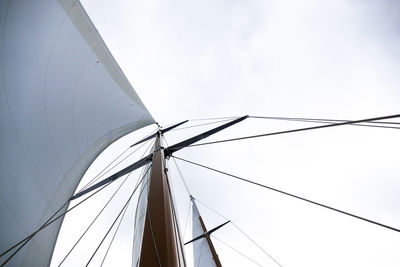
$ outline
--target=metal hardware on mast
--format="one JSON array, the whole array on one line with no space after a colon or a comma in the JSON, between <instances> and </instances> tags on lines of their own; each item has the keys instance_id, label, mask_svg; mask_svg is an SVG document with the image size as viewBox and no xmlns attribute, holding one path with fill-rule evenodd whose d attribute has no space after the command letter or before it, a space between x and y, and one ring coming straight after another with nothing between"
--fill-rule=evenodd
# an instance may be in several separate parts
<instances>
[{"instance_id":1,"label":"metal hardware on mast","mask_svg":"<svg viewBox=\"0 0 400 267\"><path fill-rule=\"evenodd\" d=\"M124 175L137 169L145 165L149 162L154 158L154 153L147 156L132 164L118 172L99 182L80 192L70 198L72 200L82 196L102 186L114 181L118 179ZM218 132L235 124L249 117L247 115L242 117L210 130L188 139L177 144L171 146L165 149L163 147L163 157L170 157L173 153L194 143ZM131 147L135 145L145 141L156 136L160 137L164 133L188 121L184 121L172 126L165 129L160 129L156 134L142 140L132 145Z\"/></svg>"},{"instance_id":2,"label":"metal hardware on mast","mask_svg":"<svg viewBox=\"0 0 400 267\"><path fill-rule=\"evenodd\" d=\"M152 164L150 176L148 198L147 209L141 249L139 267L155 266L172 267L180 266L179 253L179 245L176 236L177 234L174 227L174 222L171 199L168 186L167 175L165 171L165 164L164 149L161 143L161 130L156 134L156 138L152 160Z\"/></svg>"}]
</instances>

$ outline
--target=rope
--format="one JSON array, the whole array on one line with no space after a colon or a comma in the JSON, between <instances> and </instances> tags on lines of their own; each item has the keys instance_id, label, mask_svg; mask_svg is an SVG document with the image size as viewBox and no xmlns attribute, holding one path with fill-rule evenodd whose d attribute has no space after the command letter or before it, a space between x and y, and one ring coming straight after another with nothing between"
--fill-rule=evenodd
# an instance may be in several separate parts
<instances>
[{"instance_id":1,"label":"rope","mask_svg":"<svg viewBox=\"0 0 400 267\"><path fill-rule=\"evenodd\" d=\"M102 209L92 222L81 236L74 245L64 258L59 265L60 267L65 260L76 246L87 232L91 227L113 198L125 182L128 178L130 176L131 172L130 172L123 182L121 184L116 191ZM146 153L149 149L151 145L151 143L146 150L142 155L141 158L143 158ZM145 171L147 173L148 170L143 169L141 174L140 176L144 175ZM139 178L135 186L136 187L137 187L141 181ZM104 261L105 257L103 260Z\"/></svg>"},{"instance_id":2,"label":"rope","mask_svg":"<svg viewBox=\"0 0 400 267\"><path fill-rule=\"evenodd\" d=\"M186 262L183 245L182 245L183 243L181 237L180 229L179 226L179 222L176 210L175 209L175 205L174 200L172 194L171 186L169 182L168 175L166 175L167 186L168 188L170 201L172 205L172 211L174 223L174 227L176 232L177 232L177 236L179 240L179 247L181 251L182 257L183 255L183 260L184 266L186 266ZM178 257L180 257L180 253L178 253ZM179 266L181 266L180 262L179 261Z\"/></svg>"},{"instance_id":3,"label":"rope","mask_svg":"<svg viewBox=\"0 0 400 267\"><path fill-rule=\"evenodd\" d=\"M148 211L149 224L152 238L154 248L155 248L156 253L158 261L160 267L162 267L162 266L158 250L157 245L155 239L153 230L151 220L150 212ZM149 209L148 205L147 204L147 209Z\"/></svg>"},{"instance_id":4,"label":"rope","mask_svg":"<svg viewBox=\"0 0 400 267\"><path fill-rule=\"evenodd\" d=\"M127 151L129 150L129 147L126 149L121 153L113 160L104 168L93 178L78 191L78 193L79 193L90 186L92 184L96 181L99 176L102 177L102 173L112 164L118 159Z\"/></svg>"},{"instance_id":5,"label":"rope","mask_svg":"<svg viewBox=\"0 0 400 267\"><path fill-rule=\"evenodd\" d=\"M86 266L88 266L91 261L104 241L120 216L121 216L122 212L126 209L129 203L140 184L144 179L147 173L147 172L150 168L149 167L145 174L141 179L140 183L136 186L128 199L125 203L125 204L111 225L98 246L87 263Z\"/></svg>"},{"instance_id":6,"label":"rope","mask_svg":"<svg viewBox=\"0 0 400 267\"><path fill-rule=\"evenodd\" d=\"M381 117L372 118L353 121L349 121L324 125L316 126L312 127L302 128L295 129L282 131L263 134L234 138L222 140L203 143L189 145L188 147L200 146L205 145L220 143L227 142L236 141L240 140L256 138L269 136L282 134L312 130L324 128L355 124L357 123L368 122L372 121L389 119L396 118L400 117L400 114L395 114L397 115L392 115Z\"/></svg>"},{"instance_id":7,"label":"rope","mask_svg":"<svg viewBox=\"0 0 400 267\"><path fill-rule=\"evenodd\" d=\"M128 148L116 158L109 164L98 174L87 183L78 193L86 189L95 182L101 178L112 170L117 166L127 159L129 157L140 149L147 143L151 140L149 140L145 142L140 146L128 155L121 160L116 164L105 172L103 174L102 172L106 169L128 150L130 149L130 147ZM143 156L142 157L143 159Z\"/></svg>"},{"instance_id":8,"label":"rope","mask_svg":"<svg viewBox=\"0 0 400 267\"><path fill-rule=\"evenodd\" d=\"M236 119L241 117L239 116L233 116L231 117L226 117L210 118L206 118L192 119L189 121L196 121L211 120L216 120L231 119Z\"/></svg>"},{"instance_id":9,"label":"rope","mask_svg":"<svg viewBox=\"0 0 400 267\"><path fill-rule=\"evenodd\" d=\"M141 157L141 158L145 158L143 157L147 154L149 153L147 153L154 144L155 142L155 140L153 140L146 149L143 153ZM144 173L144 169L142 169L141 175L145 174ZM138 180L136 185L135 185L136 187L139 182L139 180Z\"/></svg>"},{"instance_id":10,"label":"rope","mask_svg":"<svg viewBox=\"0 0 400 267\"><path fill-rule=\"evenodd\" d=\"M93 196L105 188L112 183L112 182L105 185L95 192L84 199L82 200L74 206L61 214L55 218L51 220L50 219L45 223L37 230L27 237L19 242L11 248L9 249L0 256L2 256L20 244L23 243L18 249L1 264L0 265L1 266L5 265L8 261L12 259L17 253L19 251L38 233L57 220L62 217L69 212ZM68 202L63 205L65 205L70 202L68 200Z\"/></svg>"},{"instance_id":11,"label":"rope","mask_svg":"<svg viewBox=\"0 0 400 267\"><path fill-rule=\"evenodd\" d=\"M345 122L349 120L323 119L302 118L297 118L277 117L268 117L254 116L250 116L250 118L262 119L277 120L291 121L304 122L319 123L323 123L328 124L334 122ZM370 121L372 122L368 122L368 124L353 124L350 126L357 126L372 127L381 128L396 129L400 129L400 127L387 126L379 125L369 125L372 124L386 124L399 125L400 123L398 122L378 122Z\"/></svg>"},{"instance_id":12,"label":"rope","mask_svg":"<svg viewBox=\"0 0 400 267\"><path fill-rule=\"evenodd\" d=\"M278 117L260 116L249 116L249 118L265 119L278 120L285 120L304 121L311 122L315 121L328 122L344 122L349 121L351 120L335 119L327 119L315 118L311 118L291 117ZM372 124L383 124L400 125L400 122L380 122L372 121L367 123Z\"/></svg>"},{"instance_id":13,"label":"rope","mask_svg":"<svg viewBox=\"0 0 400 267\"><path fill-rule=\"evenodd\" d=\"M213 124L219 123L232 120L233 119L223 119L225 120L220 120L215 122L211 122L205 123L189 126L184 127L180 128L176 128L171 130L170 132L180 130L192 128L208 125Z\"/></svg>"},{"instance_id":14,"label":"rope","mask_svg":"<svg viewBox=\"0 0 400 267\"><path fill-rule=\"evenodd\" d=\"M116 190L111 197L103 207L94 219L82 234L62 260L59 264L58 266L61 266L66 259L77 245L85 235L102 213L114 197L119 191L120 189L130 176L131 172L130 172Z\"/></svg>"},{"instance_id":15,"label":"rope","mask_svg":"<svg viewBox=\"0 0 400 267\"><path fill-rule=\"evenodd\" d=\"M250 261L256 264L257 265L262 267L262 265L252 259L238 250L229 245L218 238L214 235L213 238L223 244L237 253Z\"/></svg>"},{"instance_id":16,"label":"rope","mask_svg":"<svg viewBox=\"0 0 400 267\"><path fill-rule=\"evenodd\" d=\"M2 266L6 264L9 260L11 260L14 255L18 253L18 251L24 247L26 243L28 243L42 228L47 223L63 208L70 202L69 200L66 202L54 213L53 214L40 228L27 237L17 243L2 253L0 256L1 257L5 255L13 249L19 245L22 244L19 248L10 255L1 265Z\"/></svg>"},{"instance_id":17,"label":"rope","mask_svg":"<svg viewBox=\"0 0 400 267\"><path fill-rule=\"evenodd\" d=\"M273 257L264 249L257 243L247 234L241 229L231 220L226 217L212 208L197 199L196 199L198 203L209 209L218 215L227 220L240 232L249 240L255 245L268 257L272 260L278 265L282 267L282 265Z\"/></svg>"},{"instance_id":18,"label":"rope","mask_svg":"<svg viewBox=\"0 0 400 267\"><path fill-rule=\"evenodd\" d=\"M187 230L188 221L191 209L191 205L189 205L188 212L186 218L184 229L183 239L185 239L186 234Z\"/></svg>"},{"instance_id":19,"label":"rope","mask_svg":"<svg viewBox=\"0 0 400 267\"><path fill-rule=\"evenodd\" d=\"M191 196L191 193L187 184L179 167L176 160L174 159L176 158L173 158L174 162L180 176L182 182L188 195ZM169 145L165 137L163 138L167 145L168 147Z\"/></svg>"},{"instance_id":20,"label":"rope","mask_svg":"<svg viewBox=\"0 0 400 267\"><path fill-rule=\"evenodd\" d=\"M400 232L400 229L383 224L363 217L354 214L335 208L310 200L284 191L276 189L272 187L261 184L244 178L225 172L203 165L187 160L175 156L171 156L178 159L197 166L217 172L248 183L273 191L289 196L293 198L301 200L321 207L352 217L384 228L398 232Z\"/></svg>"},{"instance_id":21,"label":"rope","mask_svg":"<svg viewBox=\"0 0 400 267\"><path fill-rule=\"evenodd\" d=\"M100 266L103 266L105 260L112 245L117 233L118 233L118 231L123 220L127 210L129 209L125 209L120 220L114 233L110 243L104 256Z\"/></svg>"}]
</instances>

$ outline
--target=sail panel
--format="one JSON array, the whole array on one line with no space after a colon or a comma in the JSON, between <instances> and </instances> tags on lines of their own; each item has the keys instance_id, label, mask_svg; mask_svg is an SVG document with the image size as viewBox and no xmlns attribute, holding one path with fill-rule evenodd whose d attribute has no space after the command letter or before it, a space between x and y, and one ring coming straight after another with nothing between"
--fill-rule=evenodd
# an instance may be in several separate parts
<instances>
[{"instance_id":1,"label":"sail panel","mask_svg":"<svg viewBox=\"0 0 400 267\"><path fill-rule=\"evenodd\" d=\"M212 253L207 241L205 238L200 238L202 239L197 240L192 243L193 247L193 255L194 267L216 267L215 261L214 261ZM194 201L192 201L193 205L192 206L192 237L195 238L205 233L200 222L200 214L196 205Z\"/></svg>"},{"instance_id":2,"label":"sail panel","mask_svg":"<svg viewBox=\"0 0 400 267\"><path fill-rule=\"evenodd\" d=\"M132 266L139 266L141 247L142 249L142 243L146 217L148 200L149 184L150 176L150 172L149 170L143 180L140 192L138 199L136 211L135 216L134 233L132 255ZM150 164L145 166L146 171L149 168Z\"/></svg>"},{"instance_id":3,"label":"sail panel","mask_svg":"<svg viewBox=\"0 0 400 267\"><path fill-rule=\"evenodd\" d=\"M79 2L74 0L42 0L38 1L14 0L12 1L0 1L0 31L2 47L0 47L0 177L0 252L5 250L31 233L68 199L72 195L84 173L96 157L115 140L128 133L155 122L135 92L104 43ZM45 266L49 264L56 239L61 224L61 220L42 232L12 260L11 265Z\"/></svg>"}]
</instances>

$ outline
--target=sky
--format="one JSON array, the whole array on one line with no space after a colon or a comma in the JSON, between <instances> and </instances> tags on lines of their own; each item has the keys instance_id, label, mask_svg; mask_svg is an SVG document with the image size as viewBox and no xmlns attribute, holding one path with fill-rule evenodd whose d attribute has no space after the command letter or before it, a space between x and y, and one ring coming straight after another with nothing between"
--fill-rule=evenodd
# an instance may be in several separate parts
<instances>
[{"instance_id":1,"label":"sky","mask_svg":"<svg viewBox=\"0 0 400 267\"><path fill-rule=\"evenodd\" d=\"M361 119L399 113L400 91L400 4L395 0L374 1L370 0L334 1L121 1L86 0L82 3L113 55L154 118L162 125L193 119L248 115L348 119ZM177 152L178 156L274 187L399 228L400 224L400 169L398 159L400 130L344 126L326 129L190 148ZM400 234L296 200L178 161L179 167L192 194L199 200L230 219L284 266L400 266ZM282 122L260 119L249 119L209 139L216 140L310 126L314 124L294 122ZM216 237L251 258L262 266L278 266L229 224L215 233ZM155 129L151 126L126 137L105 152L88 172L84 180L91 177L134 141ZM117 261L120 266L129 266L132 224L128 219L122 223L117 249L111 250L109 263ZM86 225L93 218L71 215L69 231L64 224L52 264L74 240L74 227ZM184 228L190 202L173 163L169 162L181 224ZM214 241L223 266L258 266L218 241ZM170 145L212 127L208 126L171 132L164 136ZM208 227L212 228L226 220L199 203L199 208ZM117 208L98 227L93 236L112 219ZM137 180L132 179L124 195L120 196L121 202ZM184 240L190 239L190 230L184 229ZM82 249L75 254L76 260L86 253ZM128 216L133 222L134 204ZM204 122L194 120L191 125ZM139 173L131 175L137 179Z\"/></svg>"}]
</instances>

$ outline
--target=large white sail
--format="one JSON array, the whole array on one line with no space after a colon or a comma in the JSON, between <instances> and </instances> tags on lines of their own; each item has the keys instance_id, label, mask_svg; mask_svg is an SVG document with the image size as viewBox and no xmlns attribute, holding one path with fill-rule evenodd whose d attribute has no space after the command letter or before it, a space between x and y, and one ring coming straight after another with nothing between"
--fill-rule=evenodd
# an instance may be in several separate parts
<instances>
[{"instance_id":1,"label":"large white sail","mask_svg":"<svg viewBox=\"0 0 400 267\"><path fill-rule=\"evenodd\" d=\"M111 143L125 134L154 122L151 116L118 66L79 2L75 0L2 0L0 4L0 173L0 252L4 251L30 234L45 221L72 195L85 171L95 158ZM10 266L48 266L61 223L60 220L44 230L27 244L9 263Z\"/></svg>"}]
</instances>

